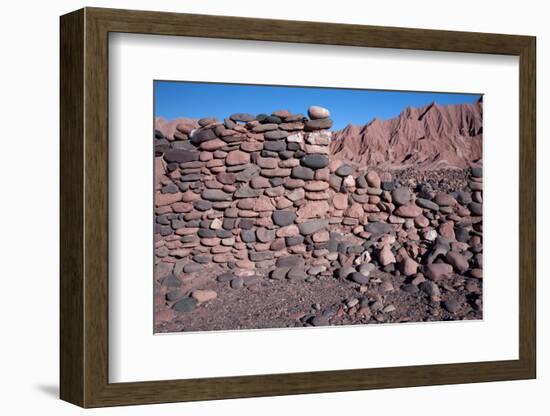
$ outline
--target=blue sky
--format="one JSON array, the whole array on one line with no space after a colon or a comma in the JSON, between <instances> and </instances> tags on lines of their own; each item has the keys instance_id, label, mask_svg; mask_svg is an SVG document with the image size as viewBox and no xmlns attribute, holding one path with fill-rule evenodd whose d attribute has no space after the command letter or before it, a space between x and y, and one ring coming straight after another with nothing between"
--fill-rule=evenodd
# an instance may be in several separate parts
<instances>
[{"instance_id":1,"label":"blue sky","mask_svg":"<svg viewBox=\"0 0 550 416\"><path fill-rule=\"evenodd\" d=\"M188 82L154 81L155 105L155 116L170 119L178 117L199 118L213 116L221 120L234 113L269 114L277 110L286 109L292 112L307 115L307 108L311 105L318 105L328 108L334 123L334 129L341 129L350 123L364 124L375 118L388 119L396 116L408 106L419 107L435 101L439 104L473 103L481 94L464 94L421 92L341 89L335 88L291 87L212 83L194 83Z\"/></svg>"}]
</instances>

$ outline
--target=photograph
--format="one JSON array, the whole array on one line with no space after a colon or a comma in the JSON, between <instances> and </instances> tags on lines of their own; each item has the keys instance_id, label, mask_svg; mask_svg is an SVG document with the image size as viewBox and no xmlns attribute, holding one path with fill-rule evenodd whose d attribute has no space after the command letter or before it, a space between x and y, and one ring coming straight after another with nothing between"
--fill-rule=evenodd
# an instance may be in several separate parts
<instances>
[{"instance_id":1,"label":"photograph","mask_svg":"<svg viewBox=\"0 0 550 416\"><path fill-rule=\"evenodd\" d=\"M154 297L154 333L216 331L476 320L483 320L483 94L237 84L154 80Z\"/></svg>"}]
</instances>

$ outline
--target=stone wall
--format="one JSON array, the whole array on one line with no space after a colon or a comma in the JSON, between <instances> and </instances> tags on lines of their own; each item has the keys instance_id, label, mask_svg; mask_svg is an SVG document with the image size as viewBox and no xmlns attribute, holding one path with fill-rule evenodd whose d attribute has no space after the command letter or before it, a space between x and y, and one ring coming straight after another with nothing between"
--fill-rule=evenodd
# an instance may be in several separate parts
<instances>
[{"instance_id":1,"label":"stone wall","mask_svg":"<svg viewBox=\"0 0 550 416\"><path fill-rule=\"evenodd\" d=\"M307 117L281 110L269 115L234 114L222 121L210 118L179 123L172 134L155 130L155 215L156 280L165 288L177 287L192 273L211 273L219 279L227 279L229 286L235 288L260 283L262 278L306 280L335 275L363 284L374 267L411 276L418 274L420 263L427 264L422 270L434 280L455 270L481 276L481 169L475 169L471 177L461 177L462 184L449 193L437 192L430 188L428 179L423 185L416 179L408 185L405 179L396 180L390 173L372 170L328 158L332 123L328 109L310 106ZM444 266L428 266L446 256ZM166 303L163 289L157 303Z\"/></svg>"}]
</instances>

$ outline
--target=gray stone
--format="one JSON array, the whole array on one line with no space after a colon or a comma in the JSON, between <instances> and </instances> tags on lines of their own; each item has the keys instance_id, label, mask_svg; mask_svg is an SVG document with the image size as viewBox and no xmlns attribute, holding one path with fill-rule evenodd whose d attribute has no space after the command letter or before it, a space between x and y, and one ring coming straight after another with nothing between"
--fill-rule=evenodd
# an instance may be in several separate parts
<instances>
[{"instance_id":1,"label":"gray stone","mask_svg":"<svg viewBox=\"0 0 550 416\"><path fill-rule=\"evenodd\" d=\"M197 300L191 297L186 297L178 301L173 305L173 309L178 312L188 312L192 311L195 307L197 303Z\"/></svg>"},{"instance_id":2,"label":"gray stone","mask_svg":"<svg viewBox=\"0 0 550 416\"><path fill-rule=\"evenodd\" d=\"M301 160L302 165L304 165L307 167L314 169L320 169L325 167L329 165L329 160L328 156L319 154L309 154L304 156Z\"/></svg>"},{"instance_id":3,"label":"gray stone","mask_svg":"<svg viewBox=\"0 0 550 416\"><path fill-rule=\"evenodd\" d=\"M419 207L428 209L434 211L438 211L439 207L436 203L424 198L417 198L415 201L416 203Z\"/></svg>"},{"instance_id":4,"label":"gray stone","mask_svg":"<svg viewBox=\"0 0 550 416\"><path fill-rule=\"evenodd\" d=\"M294 178L306 180L313 180L314 178L314 170L311 169L303 166L297 166L292 169L291 176Z\"/></svg>"},{"instance_id":5,"label":"gray stone","mask_svg":"<svg viewBox=\"0 0 550 416\"><path fill-rule=\"evenodd\" d=\"M321 230L327 227L329 222L325 219L313 219L315 220L310 220L302 223L298 225L301 234L305 235L309 235Z\"/></svg>"},{"instance_id":6,"label":"gray stone","mask_svg":"<svg viewBox=\"0 0 550 416\"><path fill-rule=\"evenodd\" d=\"M264 149L268 151L277 152L281 152L285 150L286 150L286 144L284 140L272 140L274 141L270 141L264 142Z\"/></svg>"},{"instance_id":7,"label":"gray stone","mask_svg":"<svg viewBox=\"0 0 550 416\"><path fill-rule=\"evenodd\" d=\"M210 129L211 128L205 129L200 129L194 130L192 134L191 133L191 138L190 140L193 144L198 145L206 141L212 140L217 138L216 134L215 134L214 130Z\"/></svg>"},{"instance_id":8,"label":"gray stone","mask_svg":"<svg viewBox=\"0 0 550 416\"><path fill-rule=\"evenodd\" d=\"M345 279L350 275L353 273L357 272L356 271L353 267L343 267L339 269L336 272L337 277L341 279Z\"/></svg>"},{"instance_id":9,"label":"gray stone","mask_svg":"<svg viewBox=\"0 0 550 416\"><path fill-rule=\"evenodd\" d=\"M304 264L304 260L302 256L298 255L289 255L291 256L279 257L276 262L276 267L285 267L289 268L298 266L302 266Z\"/></svg>"},{"instance_id":10,"label":"gray stone","mask_svg":"<svg viewBox=\"0 0 550 416\"><path fill-rule=\"evenodd\" d=\"M460 308L460 304L453 298L451 298L442 302L442 306L448 311L451 313L456 313Z\"/></svg>"},{"instance_id":11,"label":"gray stone","mask_svg":"<svg viewBox=\"0 0 550 416\"><path fill-rule=\"evenodd\" d=\"M481 178L483 175L483 171L482 167L473 167L472 170L472 176L474 177Z\"/></svg>"},{"instance_id":12,"label":"gray stone","mask_svg":"<svg viewBox=\"0 0 550 416\"><path fill-rule=\"evenodd\" d=\"M180 163L194 161L198 160L199 156L199 152L193 152L185 150L180 149L168 150L164 155L165 160L169 162L173 162Z\"/></svg>"},{"instance_id":13,"label":"gray stone","mask_svg":"<svg viewBox=\"0 0 550 416\"><path fill-rule=\"evenodd\" d=\"M304 237L300 235L295 235L297 236L291 236L285 237L285 242L286 246L290 247L296 245L300 244L304 242Z\"/></svg>"},{"instance_id":14,"label":"gray stone","mask_svg":"<svg viewBox=\"0 0 550 416\"><path fill-rule=\"evenodd\" d=\"M205 211L212 208L212 203L209 201L202 200L198 200L193 203L194 208L200 211Z\"/></svg>"},{"instance_id":15,"label":"gray stone","mask_svg":"<svg viewBox=\"0 0 550 416\"><path fill-rule=\"evenodd\" d=\"M286 276L287 279L294 280L305 280L307 276L307 274L304 269L303 266L297 266L290 268Z\"/></svg>"},{"instance_id":16,"label":"gray stone","mask_svg":"<svg viewBox=\"0 0 550 416\"><path fill-rule=\"evenodd\" d=\"M211 201L231 201L232 199L232 195L221 190L217 189L205 189L202 193L201 195L203 199Z\"/></svg>"},{"instance_id":17,"label":"gray stone","mask_svg":"<svg viewBox=\"0 0 550 416\"><path fill-rule=\"evenodd\" d=\"M328 326L329 324L329 318L330 317L321 315L322 316L316 316L311 319L310 323L314 326Z\"/></svg>"},{"instance_id":18,"label":"gray stone","mask_svg":"<svg viewBox=\"0 0 550 416\"><path fill-rule=\"evenodd\" d=\"M217 280L222 283L229 282L234 279L234 275L230 272L226 272L219 275L217 276Z\"/></svg>"},{"instance_id":19,"label":"gray stone","mask_svg":"<svg viewBox=\"0 0 550 416\"><path fill-rule=\"evenodd\" d=\"M264 138L267 140L277 140L282 139L288 137L289 133L289 132L281 130L271 130L273 131L268 131L264 133Z\"/></svg>"},{"instance_id":20,"label":"gray stone","mask_svg":"<svg viewBox=\"0 0 550 416\"><path fill-rule=\"evenodd\" d=\"M275 210L273 213L272 218L274 223L279 226L286 226L292 224L296 218L296 214L294 212L282 210Z\"/></svg>"},{"instance_id":21,"label":"gray stone","mask_svg":"<svg viewBox=\"0 0 550 416\"><path fill-rule=\"evenodd\" d=\"M251 230L241 230L241 240L246 243L256 242L256 236L255 231L250 229Z\"/></svg>"},{"instance_id":22,"label":"gray stone","mask_svg":"<svg viewBox=\"0 0 550 416\"><path fill-rule=\"evenodd\" d=\"M349 165L342 165L335 171L336 175L343 177L347 176L353 173L353 167Z\"/></svg>"},{"instance_id":23,"label":"gray stone","mask_svg":"<svg viewBox=\"0 0 550 416\"><path fill-rule=\"evenodd\" d=\"M471 202L468 206L468 208L471 212L472 214L477 216L481 216L483 211L482 208L482 204L477 202Z\"/></svg>"},{"instance_id":24,"label":"gray stone","mask_svg":"<svg viewBox=\"0 0 550 416\"><path fill-rule=\"evenodd\" d=\"M248 185L244 185L235 191L234 196L236 198L246 198L257 197L261 195L263 191L261 190L263 189L256 189L252 188Z\"/></svg>"},{"instance_id":25,"label":"gray stone","mask_svg":"<svg viewBox=\"0 0 550 416\"><path fill-rule=\"evenodd\" d=\"M181 286L181 281L173 274L171 274L162 279L162 285L168 287L177 287Z\"/></svg>"},{"instance_id":26,"label":"gray stone","mask_svg":"<svg viewBox=\"0 0 550 416\"><path fill-rule=\"evenodd\" d=\"M237 290L243 287L244 284L244 280L240 277L235 277L235 278L231 280L230 285L231 288Z\"/></svg>"},{"instance_id":27,"label":"gray stone","mask_svg":"<svg viewBox=\"0 0 550 416\"><path fill-rule=\"evenodd\" d=\"M405 187L401 187L393 190L391 196L392 194L392 200L395 204L402 205L406 204L411 201L412 196L410 191L409 188Z\"/></svg>"},{"instance_id":28,"label":"gray stone","mask_svg":"<svg viewBox=\"0 0 550 416\"><path fill-rule=\"evenodd\" d=\"M365 225L364 227L365 231L366 231L374 235L391 234L394 230L394 229L392 225L388 223L382 222L376 222L374 223L370 223Z\"/></svg>"},{"instance_id":29,"label":"gray stone","mask_svg":"<svg viewBox=\"0 0 550 416\"><path fill-rule=\"evenodd\" d=\"M277 280L284 280L289 270L289 268L285 267L277 267L277 268L271 271L270 276L272 279Z\"/></svg>"},{"instance_id":30,"label":"gray stone","mask_svg":"<svg viewBox=\"0 0 550 416\"><path fill-rule=\"evenodd\" d=\"M308 108L308 114L310 118L314 120L317 119L324 119L330 117L330 113L329 110L323 107L313 105Z\"/></svg>"},{"instance_id":31,"label":"gray stone","mask_svg":"<svg viewBox=\"0 0 550 416\"><path fill-rule=\"evenodd\" d=\"M311 131L323 129L329 129L332 127L333 123L332 119L328 118L323 118L325 119L307 120L306 119L305 126L305 130L307 131Z\"/></svg>"},{"instance_id":32,"label":"gray stone","mask_svg":"<svg viewBox=\"0 0 550 416\"><path fill-rule=\"evenodd\" d=\"M188 273L195 273L201 271L203 268L204 267L199 264L194 262L189 262L191 263L187 263L183 268L183 272Z\"/></svg>"}]
</instances>

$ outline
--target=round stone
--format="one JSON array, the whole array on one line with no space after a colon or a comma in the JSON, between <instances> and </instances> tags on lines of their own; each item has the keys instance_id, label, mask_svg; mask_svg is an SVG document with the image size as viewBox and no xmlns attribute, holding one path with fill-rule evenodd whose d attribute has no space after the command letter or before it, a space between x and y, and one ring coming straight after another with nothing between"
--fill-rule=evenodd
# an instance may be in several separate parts
<instances>
[{"instance_id":1,"label":"round stone","mask_svg":"<svg viewBox=\"0 0 550 416\"><path fill-rule=\"evenodd\" d=\"M178 301L173 305L173 309L178 312L188 312L192 311L195 307L197 303L196 299L191 297L188 297L181 299Z\"/></svg>"},{"instance_id":2,"label":"round stone","mask_svg":"<svg viewBox=\"0 0 550 416\"><path fill-rule=\"evenodd\" d=\"M315 120L316 119L322 119L330 117L330 113L329 110L323 107L314 105L308 108L308 115L311 119Z\"/></svg>"},{"instance_id":3,"label":"round stone","mask_svg":"<svg viewBox=\"0 0 550 416\"><path fill-rule=\"evenodd\" d=\"M307 154L309 155L305 155L301 160L301 163L307 167L311 168L312 169L320 169L325 167L329 165L329 160L328 156L319 154Z\"/></svg>"},{"instance_id":4,"label":"round stone","mask_svg":"<svg viewBox=\"0 0 550 416\"><path fill-rule=\"evenodd\" d=\"M400 205L404 205L410 202L412 196L410 191L409 188L405 187L401 187L393 190L391 194L392 196L392 201L396 204Z\"/></svg>"}]
</instances>

